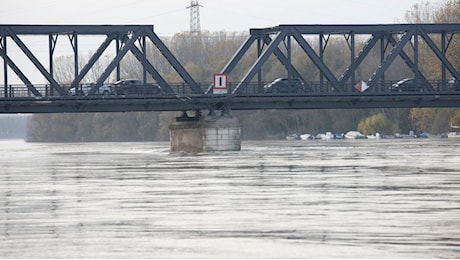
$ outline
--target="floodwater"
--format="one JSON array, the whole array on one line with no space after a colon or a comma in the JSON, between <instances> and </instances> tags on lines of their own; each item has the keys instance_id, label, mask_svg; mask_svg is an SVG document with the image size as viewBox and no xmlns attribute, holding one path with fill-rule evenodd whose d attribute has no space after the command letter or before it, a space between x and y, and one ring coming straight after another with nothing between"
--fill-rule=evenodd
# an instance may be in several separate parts
<instances>
[{"instance_id":1,"label":"floodwater","mask_svg":"<svg viewBox=\"0 0 460 260\"><path fill-rule=\"evenodd\" d=\"M242 142L242 152L207 153L195 155L169 155L169 143L85 143L81 144L27 143L20 141L0 141L0 257L7 258L324 258L460 258L460 139L403 139Z\"/></svg>"}]
</instances>

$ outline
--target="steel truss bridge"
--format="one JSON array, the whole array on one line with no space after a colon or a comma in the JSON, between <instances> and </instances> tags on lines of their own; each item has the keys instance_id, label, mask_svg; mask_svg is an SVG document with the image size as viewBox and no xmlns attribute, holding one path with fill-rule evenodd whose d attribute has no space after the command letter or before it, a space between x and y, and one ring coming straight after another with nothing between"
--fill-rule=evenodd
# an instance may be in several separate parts
<instances>
[{"instance_id":1,"label":"steel truss bridge","mask_svg":"<svg viewBox=\"0 0 460 260\"><path fill-rule=\"evenodd\" d=\"M212 83L196 82L179 61L155 33L152 25L0 25L0 55L3 60L3 82L0 86L3 93L0 97L0 113L108 112L131 111L174 111L282 109L349 108L421 107L458 107L460 103L460 92L456 86L460 79L460 75L453 63L446 55L458 39L460 24L388 24L384 25L281 25L269 28L251 29L248 37L220 73L229 75L228 94L214 94ZM161 89L161 93L153 95L110 95L106 96L94 95L113 72L120 80L120 61L131 52L143 67L143 82L147 82L147 74L151 76ZM264 89L265 81L263 67L271 57L276 57L286 70L286 79L299 78L303 83L305 88L294 93L267 93ZM69 85L62 84L56 79L54 56L58 38L66 35L71 43L74 60L74 75ZM324 55L331 37L344 37L351 55L346 68L338 77L326 63ZM398 57L405 63L412 73L414 84L420 91L390 92L392 81L386 79L386 73ZM110 62L100 75L87 96L72 96L68 94L68 88L77 87L108 49L111 44L116 46ZM179 83L167 82L146 54L150 41L159 51L181 78ZM79 70L79 36L96 36L104 38L87 62ZM22 60L15 60L9 53L11 43L21 51L46 80L47 84L36 84L30 81ZM319 72L319 79L311 80L301 73L302 69L296 66L292 61L293 50L301 50ZM437 61L431 65L439 67L440 75L439 79L429 79L421 69L420 49L422 44ZM39 59L23 39L29 36L41 36L48 48L48 59L45 63ZM236 79L231 72L255 49L258 54L242 79ZM354 87L362 78L357 78L358 70L363 67L374 71L366 81L369 88L361 93ZM374 68L366 60L370 53L378 51L380 59ZM11 71L19 78L22 84L9 84ZM359 43L360 38L368 39L365 44Z\"/></svg>"}]
</instances>

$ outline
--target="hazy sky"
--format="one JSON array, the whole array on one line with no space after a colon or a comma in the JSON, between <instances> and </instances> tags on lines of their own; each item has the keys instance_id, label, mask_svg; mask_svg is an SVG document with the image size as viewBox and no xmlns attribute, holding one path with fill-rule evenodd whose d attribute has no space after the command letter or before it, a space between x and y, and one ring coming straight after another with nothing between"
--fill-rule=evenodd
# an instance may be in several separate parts
<instances>
[{"instance_id":1,"label":"hazy sky","mask_svg":"<svg viewBox=\"0 0 460 260\"><path fill-rule=\"evenodd\" d=\"M231 31L247 31L251 28L269 27L280 24L301 24L392 23L404 22L404 16L407 10L416 3L420 4L421 0L261 0L199 0L200 5L201 29L212 31L220 30ZM107 0L7 0L2 2L0 13L0 24L154 24L157 35L168 36L180 32L189 30L190 12L186 7L190 5L190 0L127 0L121 1ZM431 3L437 3L441 0L432 0Z\"/></svg>"}]
</instances>

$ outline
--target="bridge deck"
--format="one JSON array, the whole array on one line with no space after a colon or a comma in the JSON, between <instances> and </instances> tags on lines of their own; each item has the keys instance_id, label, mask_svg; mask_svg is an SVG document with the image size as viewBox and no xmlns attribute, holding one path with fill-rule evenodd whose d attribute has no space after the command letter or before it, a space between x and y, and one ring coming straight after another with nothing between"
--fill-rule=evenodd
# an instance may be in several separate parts
<instances>
[{"instance_id":1,"label":"bridge deck","mask_svg":"<svg viewBox=\"0 0 460 260\"><path fill-rule=\"evenodd\" d=\"M406 93L331 93L327 94L321 93L273 94L242 94L238 96L230 95L208 95L204 94L176 95L166 94L151 96L110 96L46 97L30 97L0 98L0 113L49 113L72 112L117 112L140 111L182 111L205 110L256 110L279 109L329 109L384 108L388 107L401 108L424 107L458 107L460 103L460 92L448 91L438 91L434 92Z\"/></svg>"}]
</instances>

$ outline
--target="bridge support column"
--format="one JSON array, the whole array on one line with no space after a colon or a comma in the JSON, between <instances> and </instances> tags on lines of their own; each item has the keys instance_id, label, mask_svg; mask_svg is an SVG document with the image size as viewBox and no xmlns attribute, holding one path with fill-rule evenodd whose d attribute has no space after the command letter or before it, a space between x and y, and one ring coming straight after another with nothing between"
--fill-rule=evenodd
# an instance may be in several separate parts
<instances>
[{"instance_id":1,"label":"bridge support column","mask_svg":"<svg viewBox=\"0 0 460 260\"><path fill-rule=\"evenodd\" d=\"M171 152L179 152L194 153L214 151L237 151L241 150L241 126L238 119L228 114L223 114L219 116L207 116L203 117L199 116L189 118L185 112L182 116L176 117L169 127L170 136Z\"/></svg>"}]
</instances>

